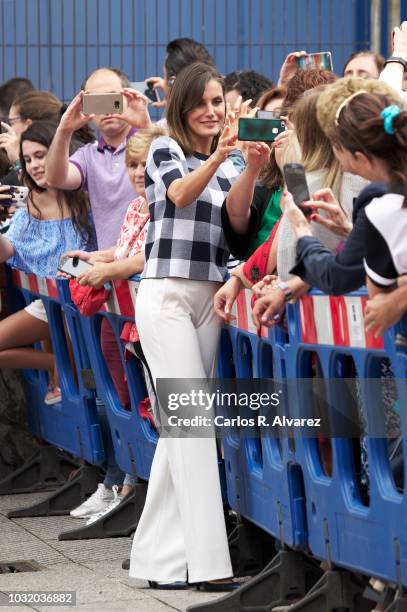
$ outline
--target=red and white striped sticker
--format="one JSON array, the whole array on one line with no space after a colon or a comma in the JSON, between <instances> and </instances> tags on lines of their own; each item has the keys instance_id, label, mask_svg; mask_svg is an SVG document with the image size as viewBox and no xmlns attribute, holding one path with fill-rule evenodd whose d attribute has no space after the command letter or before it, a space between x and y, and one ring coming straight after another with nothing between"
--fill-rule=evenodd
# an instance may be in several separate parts
<instances>
[{"instance_id":1,"label":"red and white striped sticker","mask_svg":"<svg viewBox=\"0 0 407 612\"><path fill-rule=\"evenodd\" d=\"M258 335L257 334L257 329L253 322L251 314L252 311L251 304L252 293L250 289L242 289L232 307L231 314L236 318L230 322L230 325L244 331ZM268 328L263 326L261 327L261 337L268 337Z\"/></svg>"},{"instance_id":2,"label":"red and white striped sticker","mask_svg":"<svg viewBox=\"0 0 407 612\"><path fill-rule=\"evenodd\" d=\"M53 279L45 279L32 274L28 274L16 269L12 269L12 274L13 284L17 287L27 290L38 295L42 295L53 298L57 298L58 296L56 281Z\"/></svg>"},{"instance_id":3,"label":"red and white striped sticker","mask_svg":"<svg viewBox=\"0 0 407 612\"><path fill-rule=\"evenodd\" d=\"M137 281L117 280L112 282L113 289L107 302L100 311L105 311L130 318L134 318L135 309L136 295L139 284ZM55 280L42 278L35 275L26 273L16 269L12 269L12 278L15 286L29 291L40 296L43 295L54 299L58 299L57 285Z\"/></svg>"},{"instance_id":4,"label":"red and white striped sticker","mask_svg":"<svg viewBox=\"0 0 407 612\"><path fill-rule=\"evenodd\" d=\"M307 344L316 344L376 349L383 349L383 338L375 338L372 333L365 331L364 314L368 296L317 296L305 295L299 301L301 324L301 340Z\"/></svg>"}]
</instances>

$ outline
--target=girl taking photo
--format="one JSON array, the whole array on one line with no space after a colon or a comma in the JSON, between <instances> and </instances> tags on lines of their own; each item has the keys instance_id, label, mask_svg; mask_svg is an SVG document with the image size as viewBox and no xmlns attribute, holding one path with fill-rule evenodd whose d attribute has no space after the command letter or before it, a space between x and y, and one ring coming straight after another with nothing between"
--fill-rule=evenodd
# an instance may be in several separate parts
<instances>
[{"instance_id":1,"label":"girl taking photo","mask_svg":"<svg viewBox=\"0 0 407 612\"><path fill-rule=\"evenodd\" d=\"M27 207L19 208L14 215L9 228L6 234L0 234L0 262L7 261L8 264L25 272L48 278L55 278L58 265L61 255L72 249L88 249L92 246L93 228L90 222L87 198L82 192L66 192L48 187L45 178L45 166L47 153L56 130L56 125L38 121L21 134L20 155L23 182L29 189ZM29 368L54 371L54 356L52 352L36 351L31 345L40 341L50 341L50 336L47 317L42 300L38 299L23 309L13 314L0 322L0 367ZM49 402L53 402L52 394L59 391L54 389L51 381Z\"/></svg>"}]
</instances>

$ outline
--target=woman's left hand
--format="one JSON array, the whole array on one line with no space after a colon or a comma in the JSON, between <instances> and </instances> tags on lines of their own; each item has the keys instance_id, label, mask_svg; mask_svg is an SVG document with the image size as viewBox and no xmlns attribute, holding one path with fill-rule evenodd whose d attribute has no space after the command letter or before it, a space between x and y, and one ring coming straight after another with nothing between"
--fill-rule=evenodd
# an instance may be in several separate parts
<instances>
[{"instance_id":1,"label":"woman's left hand","mask_svg":"<svg viewBox=\"0 0 407 612\"><path fill-rule=\"evenodd\" d=\"M256 300L253 308L252 315L253 323L258 327L265 326L270 327L279 322L280 322L285 308L285 295L283 291L277 287L274 287L268 291L266 295Z\"/></svg>"},{"instance_id":2,"label":"woman's left hand","mask_svg":"<svg viewBox=\"0 0 407 612\"><path fill-rule=\"evenodd\" d=\"M109 265L104 263L95 263L90 271L77 277L77 282L82 286L89 286L95 288L99 288L103 286L109 279Z\"/></svg>"},{"instance_id":3,"label":"woman's left hand","mask_svg":"<svg viewBox=\"0 0 407 612\"><path fill-rule=\"evenodd\" d=\"M266 143L262 142L249 142L246 149L247 155L247 168L257 173L259 173L264 166L269 163L270 157L270 148Z\"/></svg>"},{"instance_id":4,"label":"woman's left hand","mask_svg":"<svg viewBox=\"0 0 407 612\"><path fill-rule=\"evenodd\" d=\"M277 278L277 275L266 275L262 279L252 286L252 291L257 298L263 297L263 296L268 294L273 287Z\"/></svg>"},{"instance_id":5,"label":"woman's left hand","mask_svg":"<svg viewBox=\"0 0 407 612\"><path fill-rule=\"evenodd\" d=\"M281 208L288 219L298 239L305 236L313 236L308 222L304 214L298 206L294 202L292 195L288 192L284 191L282 194L280 204Z\"/></svg>"},{"instance_id":6,"label":"woman's left hand","mask_svg":"<svg viewBox=\"0 0 407 612\"><path fill-rule=\"evenodd\" d=\"M5 150L9 159L12 164L16 162L19 158L19 152L20 138L16 134L11 126L4 122L1 122L1 126L6 131L0 134L0 148Z\"/></svg>"}]
</instances>

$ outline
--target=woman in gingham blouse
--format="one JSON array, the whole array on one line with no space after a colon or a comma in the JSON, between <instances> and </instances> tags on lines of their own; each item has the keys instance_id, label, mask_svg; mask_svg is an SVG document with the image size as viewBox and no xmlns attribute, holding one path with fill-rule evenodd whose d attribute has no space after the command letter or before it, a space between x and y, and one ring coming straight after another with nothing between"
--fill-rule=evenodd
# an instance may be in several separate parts
<instances>
[{"instance_id":1,"label":"woman in gingham blouse","mask_svg":"<svg viewBox=\"0 0 407 612\"><path fill-rule=\"evenodd\" d=\"M225 276L228 253L221 226L221 209L227 193L238 173L227 156L235 147L236 136L232 136L229 124L223 129L225 118L225 104L222 78L213 68L196 62L177 75L166 110L170 136L158 138L152 145L147 161L145 183L151 218L145 250L146 262L136 304L136 320L144 352L154 379L206 379L211 376L219 337L220 323L212 308L213 296ZM205 589L227 590L236 585L229 580L232 574L219 480L217 450L213 433L210 428L203 438L177 438L178 431L169 431L168 437L160 437L153 462L145 506L135 535L131 558L130 576L149 580L150 586L162 588L186 587L187 578L190 583L205 583ZM187 416L193 416L192 407L187 406ZM165 413L167 406L161 403L160 408Z\"/></svg>"}]
</instances>

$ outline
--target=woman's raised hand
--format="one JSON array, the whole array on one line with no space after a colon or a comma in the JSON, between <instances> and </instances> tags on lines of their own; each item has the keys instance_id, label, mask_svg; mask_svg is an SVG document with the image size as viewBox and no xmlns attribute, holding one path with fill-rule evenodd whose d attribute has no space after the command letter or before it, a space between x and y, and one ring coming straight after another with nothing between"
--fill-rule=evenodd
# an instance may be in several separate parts
<instances>
[{"instance_id":1,"label":"woman's raised hand","mask_svg":"<svg viewBox=\"0 0 407 612\"><path fill-rule=\"evenodd\" d=\"M347 237L352 229L352 224L336 199L331 189L327 188L319 190L312 195L313 199L310 201L304 202L304 206L312 208L313 212L309 219L322 225L334 233L342 237ZM319 210L324 210L327 216L319 215Z\"/></svg>"},{"instance_id":2,"label":"woman's raised hand","mask_svg":"<svg viewBox=\"0 0 407 612\"><path fill-rule=\"evenodd\" d=\"M20 139L14 131L12 127L4 122L0 122L4 132L0 134L0 148L6 152L10 162L12 163L16 162L19 158L19 151Z\"/></svg>"},{"instance_id":3,"label":"woman's raised hand","mask_svg":"<svg viewBox=\"0 0 407 612\"><path fill-rule=\"evenodd\" d=\"M286 58L281 68L280 73L278 84L280 86L284 86L290 79L294 75L298 68L296 62L297 58L302 57L307 55L307 52L303 50L304 51L290 53Z\"/></svg>"},{"instance_id":4,"label":"woman's raised hand","mask_svg":"<svg viewBox=\"0 0 407 612\"><path fill-rule=\"evenodd\" d=\"M229 119L230 118L226 117L224 127L220 135L218 143L216 149L213 154L213 157L219 164L225 161L232 151L236 148L237 134L233 134Z\"/></svg>"},{"instance_id":5,"label":"woman's raised hand","mask_svg":"<svg viewBox=\"0 0 407 612\"><path fill-rule=\"evenodd\" d=\"M266 143L262 142L247 142L246 146L247 168L257 173L261 170L263 166L269 163L270 155L270 148Z\"/></svg>"}]
</instances>

